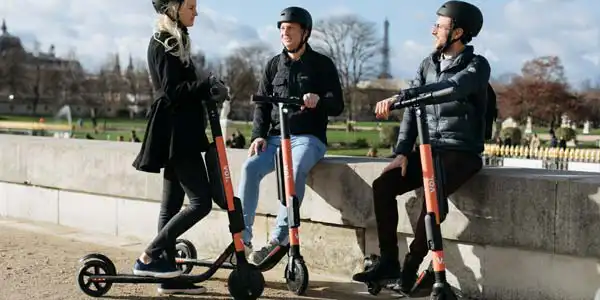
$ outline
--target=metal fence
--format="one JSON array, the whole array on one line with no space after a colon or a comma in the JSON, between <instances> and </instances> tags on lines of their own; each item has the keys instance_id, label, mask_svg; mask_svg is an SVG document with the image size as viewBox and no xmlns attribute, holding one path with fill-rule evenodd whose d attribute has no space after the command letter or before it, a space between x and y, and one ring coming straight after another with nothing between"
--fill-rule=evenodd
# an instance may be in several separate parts
<instances>
[{"instance_id":1,"label":"metal fence","mask_svg":"<svg viewBox=\"0 0 600 300\"><path fill-rule=\"evenodd\" d=\"M551 170L579 170L582 163L587 164L596 164L600 167L600 149L566 148L562 148L540 147L535 149L525 146L503 146L491 144L486 144L483 155L483 161L486 166L497 166L524 167L539 168Z\"/></svg>"}]
</instances>

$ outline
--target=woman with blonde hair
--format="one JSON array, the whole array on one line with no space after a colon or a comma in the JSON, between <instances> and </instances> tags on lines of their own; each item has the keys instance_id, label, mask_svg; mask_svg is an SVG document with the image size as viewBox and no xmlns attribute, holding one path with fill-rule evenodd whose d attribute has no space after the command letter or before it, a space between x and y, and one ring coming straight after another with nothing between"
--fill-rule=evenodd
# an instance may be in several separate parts
<instances>
[{"instance_id":1,"label":"woman with blonde hair","mask_svg":"<svg viewBox=\"0 0 600 300\"><path fill-rule=\"evenodd\" d=\"M158 221L158 234L136 261L133 270L134 275L170 278L179 276L182 272L175 267L175 242L178 237L206 216L212 210L212 201L205 163L201 154L208 149L209 143L206 133L205 110L202 101L211 98L210 90L217 89L220 95L227 94L224 84L212 76L205 79L198 79L190 54L191 46L187 28L193 26L196 15L196 0L152 0L153 5L158 15L157 30L150 39L147 55L150 76L156 95L148 115L148 122L144 138L140 151L133 164L136 169L143 172L158 173L164 168L163 194ZM182 293L189 294L205 293L206 289L191 283L172 280L159 286L159 293L166 294ZM186 193L189 199L189 204L185 209L181 210Z\"/></svg>"}]
</instances>

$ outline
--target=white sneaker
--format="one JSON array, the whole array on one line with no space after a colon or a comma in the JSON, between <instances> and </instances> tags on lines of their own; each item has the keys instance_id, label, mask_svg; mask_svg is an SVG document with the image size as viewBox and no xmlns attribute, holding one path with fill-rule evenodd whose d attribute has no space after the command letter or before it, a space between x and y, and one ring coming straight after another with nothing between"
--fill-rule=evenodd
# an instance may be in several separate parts
<instances>
[{"instance_id":1,"label":"white sneaker","mask_svg":"<svg viewBox=\"0 0 600 300\"><path fill-rule=\"evenodd\" d=\"M249 262L253 264L258 265L279 245L275 243L269 243L257 251L252 252L252 253L249 257Z\"/></svg>"}]
</instances>

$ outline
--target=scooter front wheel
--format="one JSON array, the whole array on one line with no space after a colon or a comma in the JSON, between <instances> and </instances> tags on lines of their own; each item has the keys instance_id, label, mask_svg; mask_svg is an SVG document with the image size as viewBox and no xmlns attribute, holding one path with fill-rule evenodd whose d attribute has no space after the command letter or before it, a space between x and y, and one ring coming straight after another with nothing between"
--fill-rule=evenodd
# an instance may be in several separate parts
<instances>
[{"instance_id":1,"label":"scooter front wheel","mask_svg":"<svg viewBox=\"0 0 600 300\"><path fill-rule=\"evenodd\" d=\"M178 258L197 259L197 251L195 247L191 241L184 239L176 239L176 262ZM194 265L182 263L176 263L177 268L181 270L183 274L190 274L192 270Z\"/></svg>"},{"instance_id":2,"label":"scooter front wheel","mask_svg":"<svg viewBox=\"0 0 600 300\"><path fill-rule=\"evenodd\" d=\"M293 259L292 267L290 264L286 265L285 272L286 283L289 291L290 291L299 296L304 294L308 287L309 279L309 275L308 270L305 263L302 259ZM293 269L293 278L290 278L290 267L294 268Z\"/></svg>"},{"instance_id":3,"label":"scooter front wheel","mask_svg":"<svg viewBox=\"0 0 600 300\"><path fill-rule=\"evenodd\" d=\"M265 282L263 274L256 266L249 264L244 266L239 266L231 272L228 278L228 289L231 296L236 300L256 300L261 296L264 290Z\"/></svg>"},{"instance_id":4,"label":"scooter front wheel","mask_svg":"<svg viewBox=\"0 0 600 300\"><path fill-rule=\"evenodd\" d=\"M85 262L79 271L77 280L79 288L86 294L92 297L100 297L106 294L110 290L112 286L112 282L105 282L102 280L97 280L90 278L90 276L99 275L99 276L106 275L116 275L113 268L108 264L106 262L99 259L90 259Z\"/></svg>"}]
</instances>

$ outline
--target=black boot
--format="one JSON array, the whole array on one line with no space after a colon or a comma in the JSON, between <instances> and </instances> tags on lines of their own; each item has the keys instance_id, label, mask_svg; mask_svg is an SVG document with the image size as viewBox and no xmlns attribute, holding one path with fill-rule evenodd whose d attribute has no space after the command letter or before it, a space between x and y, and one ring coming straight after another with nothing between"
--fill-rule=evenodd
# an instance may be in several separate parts
<instances>
[{"instance_id":1,"label":"black boot","mask_svg":"<svg viewBox=\"0 0 600 300\"><path fill-rule=\"evenodd\" d=\"M414 285L418 277L418 270L421 263L423 259L415 257L408 253L405 257L402 268L401 283L401 288L402 292L406 293L410 292Z\"/></svg>"},{"instance_id":2,"label":"black boot","mask_svg":"<svg viewBox=\"0 0 600 300\"><path fill-rule=\"evenodd\" d=\"M400 278L401 272L400 264L396 256L395 258L389 258L389 256L382 256L382 257L373 261L373 265L363 272L358 273L353 276L353 281L364 282L374 282L384 280L395 280Z\"/></svg>"}]
</instances>

